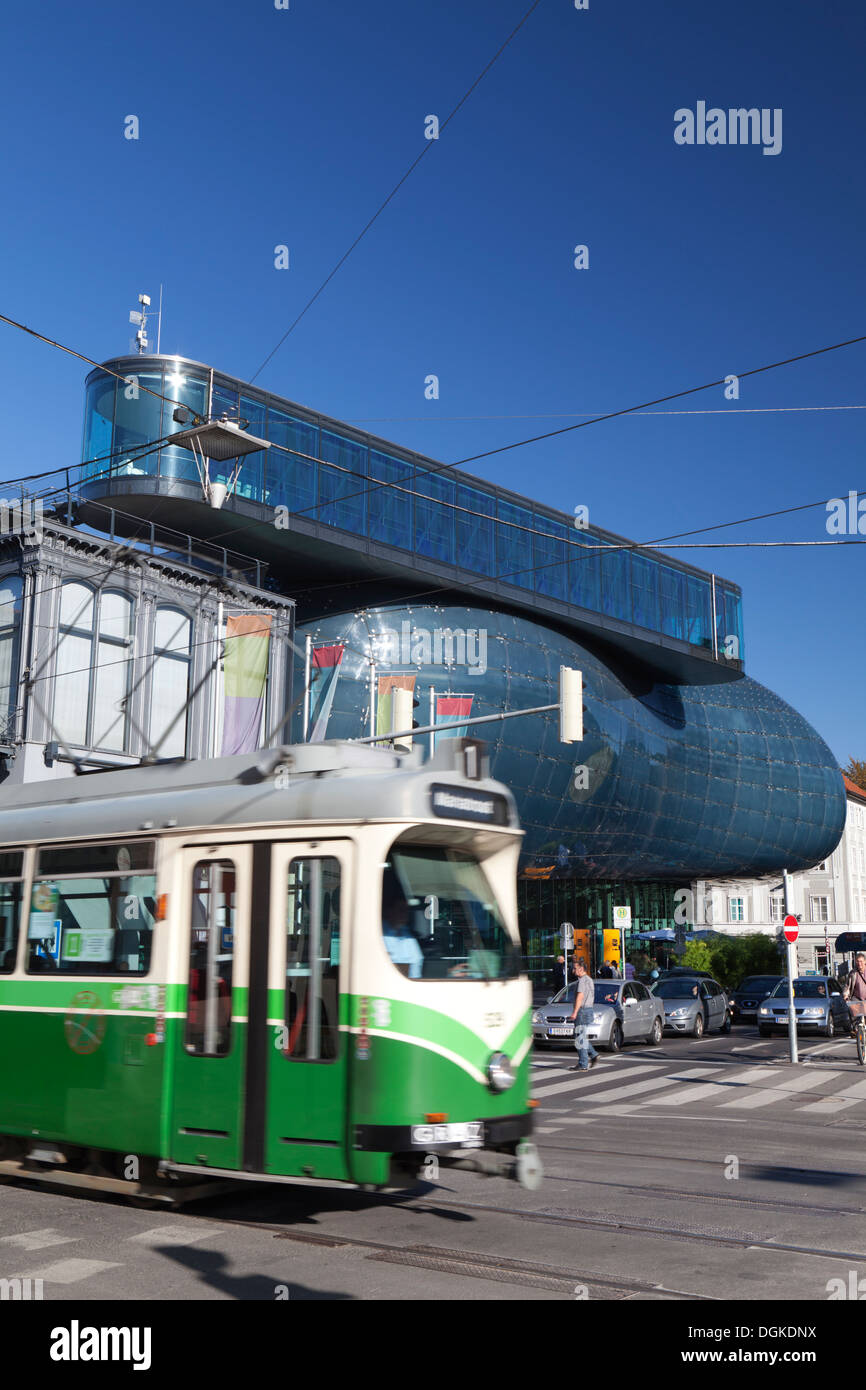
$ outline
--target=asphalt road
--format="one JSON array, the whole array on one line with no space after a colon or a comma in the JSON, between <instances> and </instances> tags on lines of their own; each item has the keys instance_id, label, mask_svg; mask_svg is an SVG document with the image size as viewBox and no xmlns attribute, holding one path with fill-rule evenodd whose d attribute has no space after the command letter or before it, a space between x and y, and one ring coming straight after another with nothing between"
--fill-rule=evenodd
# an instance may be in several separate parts
<instances>
[{"instance_id":1,"label":"asphalt road","mask_svg":"<svg viewBox=\"0 0 866 1390\"><path fill-rule=\"evenodd\" d=\"M544 1051L534 1063L538 1142L546 1174L540 1191L527 1192L511 1181L443 1170L439 1181L394 1198L334 1189L247 1185L176 1211L138 1209L112 1198L79 1196L17 1183L0 1184L0 1277L42 1278L45 1300L568 1300L828 1300L835 1280L866 1280L866 1070L858 1067L851 1039L801 1039L802 1065L790 1067L784 1038L761 1040L753 1026L700 1040L665 1039L658 1049L637 1045L603 1059L588 1075L572 1073L573 1051Z\"/></svg>"}]
</instances>

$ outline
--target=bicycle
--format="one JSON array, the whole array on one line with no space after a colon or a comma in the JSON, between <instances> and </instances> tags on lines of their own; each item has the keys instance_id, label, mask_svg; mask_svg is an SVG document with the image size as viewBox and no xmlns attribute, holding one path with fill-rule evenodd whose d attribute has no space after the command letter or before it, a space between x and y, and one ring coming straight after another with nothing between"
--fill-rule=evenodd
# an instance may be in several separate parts
<instances>
[{"instance_id":1,"label":"bicycle","mask_svg":"<svg viewBox=\"0 0 866 1390\"><path fill-rule=\"evenodd\" d=\"M855 1036L858 1060L861 1065L866 1065L866 1001L848 1000L849 1008L854 1018L854 1024L853 1029Z\"/></svg>"}]
</instances>

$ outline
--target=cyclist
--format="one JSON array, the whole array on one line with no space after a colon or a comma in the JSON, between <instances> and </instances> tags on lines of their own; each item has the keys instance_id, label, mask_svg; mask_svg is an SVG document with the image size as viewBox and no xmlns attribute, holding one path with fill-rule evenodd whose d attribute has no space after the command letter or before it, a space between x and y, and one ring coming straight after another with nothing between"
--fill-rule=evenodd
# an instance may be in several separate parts
<instances>
[{"instance_id":1,"label":"cyclist","mask_svg":"<svg viewBox=\"0 0 866 1390\"><path fill-rule=\"evenodd\" d=\"M861 1062L866 1058L866 1041L863 1037L863 1030L866 1025L863 1018L866 1013L866 952L857 952L853 969L848 975L843 993L855 1018L858 1032L858 1052Z\"/></svg>"}]
</instances>

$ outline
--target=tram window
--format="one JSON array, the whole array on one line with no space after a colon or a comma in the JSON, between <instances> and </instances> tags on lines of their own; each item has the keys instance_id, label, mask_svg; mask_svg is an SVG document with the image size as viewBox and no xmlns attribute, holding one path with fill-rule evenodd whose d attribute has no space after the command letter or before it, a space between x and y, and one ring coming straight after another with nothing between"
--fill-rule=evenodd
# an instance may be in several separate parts
<instances>
[{"instance_id":1,"label":"tram window","mask_svg":"<svg viewBox=\"0 0 866 1390\"><path fill-rule=\"evenodd\" d=\"M37 877L49 877L67 875L94 875L151 870L154 864L154 841L135 841L127 843L104 843L58 847L48 847L38 850Z\"/></svg>"},{"instance_id":2,"label":"tram window","mask_svg":"<svg viewBox=\"0 0 866 1390\"><path fill-rule=\"evenodd\" d=\"M153 874L135 875L119 874L34 880L27 926L28 947L28 973L53 973L87 975L145 975L149 969L153 928L156 911L156 880Z\"/></svg>"},{"instance_id":3,"label":"tram window","mask_svg":"<svg viewBox=\"0 0 866 1390\"><path fill-rule=\"evenodd\" d=\"M200 1056L223 1056L229 1053L231 1046L232 977L236 905L236 877L234 864L231 860L198 861L193 870L191 938L186 1035L186 1051Z\"/></svg>"},{"instance_id":4,"label":"tram window","mask_svg":"<svg viewBox=\"0 0 866 1390\"><path fill-rule=\"evenodd\" d=\"M394 965L411 979L436 980L471 980L515 978L520 972L519 949L506 930L495 897L477 861L464 852L443 847L395 846L384 868L382 894L382 927L384 943Z\"/></svg>"},{"instance_id":5,"label":"tram window","mask_svg":"<svg viewBox=\"0 0 866 1390\"><path fill-rule=\"evenodd\" d=\"M340 876L340 863L334 856L291 860L288 872L286 987L285 1007L287 1038L283 1055L293 1060L306 1061L332 1061L338 1056L339 1034Z\"/></svg>"},{"instance_id":6,"label":"tram window","mask_svg":"<svg viewBox=\"0 0 866 1390\"><path fill-rule=\"evenodd\" d=\"M0 974L10 973L15 969L20 916L21 882L0 882Z\"/></svg>"}]
</instances>

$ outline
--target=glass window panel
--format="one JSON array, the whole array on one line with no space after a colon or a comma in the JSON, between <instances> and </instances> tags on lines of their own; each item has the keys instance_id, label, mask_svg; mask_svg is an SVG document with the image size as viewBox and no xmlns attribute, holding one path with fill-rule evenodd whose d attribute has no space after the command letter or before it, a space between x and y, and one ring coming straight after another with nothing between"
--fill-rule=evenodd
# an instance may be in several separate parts
<instances>
[{"instance_id":1,"label":"glass window panel","mask_svg":"<svg viewBox=\"0 0 866 1390\"><path fill-rule=\"evenodd\" d=\"M187 660L158 654L153 661L152 687L151 692L149 741L160 757L182 757L186 750L186 744L190 666Z\"/></svg>"},{"instance_id":2,"label":"glass window panel","mask_svg":"<svg viewBox=\"0 0 866 1390\"><path fill-rule=\"evenodd\" d=\"M149 967L152 935L156 911L156 880L153 874L118 875L37 880L33 884L28 922L28 972L88 975L144 975ZM72 1010L64 1025L67 1043L77 1052L93 1051L99 1044L99 1037L92 1032L97 1023L91 1014L76 1015Z\"/></svg>"},{"instance_id":3,"label":"glass window panel","mask_svg":"<svg viewBox=\"0 0 866 1390\"><path fill-rule=\"evenodd\" d=\"M498 499L497 547L497 577L504 582L524 588L533 588L533 549L532 530L534 523L532 512Z\"/></svg>"},{"instance_id":4,"label":"glass window panel","mask_svg":"<svg viewBox=\"0 0 866 1390\"><path fill-rule=\"evenodd\" d=\"M236 902L236 875L234 863L229 860L199 861L193 871L193 885L186 1041L186 1050L195 1055L223 1056L231 1049L232 980Z\"/></svg>"},{"instance_id":5,"label":"glass window panel","mask_svg":"<svg viewBox=\"0 0 866 1390\"><path fill-rule=\"evenodd\" d=\"M320 442L321 458L339 466L332 468L323 463L319 464L319 507L314 518L323 524L336 526L361 535L365 534L366 492L366 446L322 429Z\"/></svg>"},{"instance_id":6,"label":"glass window panel","mask_svg":"<svg viewBox=\"0 0 866 1390\"><path fill-rule=\"evenodd\" d=\"M64 633L59 640L56 659L56 676L54 684L54 711L53 720L62 738L71 743L81 745L87 742L87 718L90 677L91 639Z\"/></svg>"},{"instance_id":7,"label":"glass window panel","mask_svg":"<svg viewBox=\"0 0 866 1390\"><path fill-rule=\"evenodd\" d=\"M687 636L687 628L685 610L685 577L682 572L660 564L659 569L661 618L662 630L665 634L685 640Z\"/></svg>"},{"instance_id":8,"label":"glass window panel","mask_svg":"<svg viewBox=\"0 0 866 1390\"><path fill-rule=\"evenodd\" d=\"M167 365L164 375L163 392L168 399L163 402L161 436L168 436L190 427L191 421L185 425L173 419L173 413L178 403L187 406L196 414L204 417L207 412L208 382L206 378L194 375L182 362L173 366ZM198 482L198 471L192 454L187 450L174 446L166 446L159 453L159 470L160 476ZM143 460L140 466L147 471L154 471L148 467L152 460Z\"/></svg>"},{"instance_id":9,"label":"glass window panel","mask_svg":"<svg viewBox=\"0 0 866 1390\"><path fill-rule=\"evenodd\" d=\"M456 494L456 558L459 565L481 574L495 575L494 521L496 505L495 497L478 489L458 483Z\"/></svg>"},{"instance_id":10,"label":"glass window panel","mask_svg":"<svg viewBox=\"0 0 866 1390\"><path fill-rule=\"evenodd\" d=\"M450 563L454 562L455 528L455 482L451 479L418 468L415 475L415 549L421 554Z\"/></svg>"},{"instance_id":11,"label":"glass window panel","mask_svg":"<svg viewBox=\"0 0 866 1390\"><path fill-rule=\"evenodd\" d=\"M20 917L21 883L0 882L0 974L10 973L15 968Z\"/></svg>"},{"instance_id":12,"label":"glass window panel","mask_svg":"<svg viewBox=\"0 0 866 1390\"><path fill-rule=\"evenodd\" d=\"M571 559L569 568L570 582L570 602L595 612L600 611L601 599L600 559L598 550L592 548L599 544L598 537L591 532L574 528L573 538L579 544L570 546ZM586 546L586 550L581 550L579 546Z\"/></svg>"},{"instance_id":13,"label":"glass window panel","mask_svg":"<svg viewBox=\"0 0 866 1390\"><path fill-rule=\"evenodd\" d=\"M211 408L212 419L219 420L224 416L237 424L239 416L239 392L237 387L215 379L213 388Z\"/></svg>"},{"instance_id":14,"label":"glass window panel","mask_svg":"<svg viewBox=\"0 0 866 1390\"><path fill-rule=\"evenodd\" d=\"M136 475L154 471L156 466L156 452L139 459L140 446L151 444L161 436L163 381L162 371L143 370L128 374L128 383L118 382L115 409L114 457L112 467L114 476Z\"/></svg>"},{"instance_id":15,"label":"glass window panel","mask_svg":"<svg viewBox=\"0 0 866 1390\"><path fill-rule=\"evenodd\" d=\"M283 505L295 512L317 507L317 466L314 461L319 451L318 428L269 406L267 414L267 432L273 446L267 454L265 496L268 504L274 506ZM285 450L296 450L311 458L301 458ZM314 520L317 513L313 510L309 514Z\"/></svg>"},{"instance_id":16,"label":"glass window panel","mask_svg":"<svg viewBox=\"0 0 866 1390\"><path fill-rule=\"evenodd\" d=\"M110 470L110 460L102 457L111 453L114 412L116 379L105 374L100 374L87 385L86 396L84 430L82 452L84 461L102 459L82 468L82 480L105 474Z\"/></svg>"},{"instance_id":17,"label":"glass window panel","mask_svg":"<svg viewBox=\"0 0 866 1390\"><path fill-rule=\"evenodd\" d=\"M55 875L68 876L75 874L87 874L91 875L134 872L153 869L155 848L153 841L129 841L77 845L71 848L63 847L45 847L38 850L37 877L43 877Z\"/></svg>"},{"instance_id":18,"label":"glass window panel","mask_svg":"<svg viewBox=\"0 0 866 1390\"><path fill-rule=\"evenodd\" d=\"M158 607L156 614L154 644L159 651L188 652L191 634L191 621L186 615L175 609L167 607Z\"/></svg>"},{"instance_id":19,"label":"glass window panel","mask_svg":"<svg viewBox=\"0 0 866 1390\"><path fill-rule=\"evenodd\" d=\"M436 847L398 845L392 850L384 870L382 890L382 932L386 951L398 971L410 979L439 980L503 979L516 977L520 970L520 956L505 927L494 894L479 864L468 853Z\"/></svg>"},{"instance_id":20,"label":"glass window panel","mask_svg":"<svg viewBox=\"0 0 866 1390\"><path fill-rule=\"evenodd\" d=\"M568 596L568 563L569 551L565 543L571 536L569 530L563 523L557 522L546 516L536 513L535 524L537 533L534 537L535 588L537 592L563 599Z\"/></svg>"},{"instance_id":21,"label":"glass window panel","mask_svg":"<svg viewBox=\"0 0 866 1390\"><path fill-rule=\"evenodd\" d=\"M633 621L640 626L657 631L660 631L659 598L659 566L655 561L638 554L631 554Z\"/></svg>"},{"instance_id":22,"label":"glass window panel","mask_svg":"<svg viewBox=\"0 0 866 1390\"><path fill-rule=\"evenodd\" d=\"M687 622L688 626L687 639L694 644L708 648L712 648L711 600L709 582L697 576L687 575L685 580L687 592Z\"/></svg>"},{"instance_id":23,"label":"glass window panel","mask_svg":"<svg viewBox=\"0 0 866 1390\"><path fill-rule=\"evenodd\" d=\"M74 582L69 582L62 585L60 607L60 623L61 627L70 626L89 631L93 629L93 590L87 586Z\"/></svg>"},{"instance_id":24,"label":"glass window panel","mask_svg":"<svg viewBox=\"0 0 866 1390\"><path fill-rule=\"evenodd\" d=\"M339 1050L339 993L338 986L340 947L340 864L333 856L291 860L288 875L285 1019L288 1036L283 1054L294 1061L335 1060Z\"/></svg>"},{"instance_id":25,"label":"glass window panel","mask_svg":"<svg viewBox=\"0 0 866 1390\"><path fill-rule=\"evenodd\" d=\"M412 498L411 493L413 473L412 465L371 449L369 453L369 475L372 480L393 485L389 487L372 488L369 493L368 512L368 533L371 539L379 540L404 549L412 549ZM398 491L398 486L407 491Z\"/></svg>"},{"instance_id":26,"label":"glass window panel","mask_svg":"<svg viewBox=\"0 0 866 1390\"><path fill-rule=\"evenodd\" d=\"M618 548L600 551L602 611L613 617L627 621L632 621L630 582L630 552Z\"/></svg>"},{"instance_id":27,"label":"glass window panel","mask_svg":"<svg viewBox=\"0 0 866 1390\"><path fill-rule=\"evenodd\" d=\"M103 591L100 598L99 611L99 628L101 636L124 640L131 634L132 600L116 591Z\"/></svg>"},{"instance_id":28,"label":"glass window panel","mask_svg":"<svg viewBox=\"0 0 866 1390\"><path fill-rule=\"evenodd\" d=\"M124 647L101 640L98 644L92 724L91 747L121 751L125 748L126 726L125 699L128 689L131 662Z\"/></svg>"},{"instance_id":29,"label":"glass window panel","mask_svg":"<svg viewBox=\"0 0 866 1390\"><path fill-rule=\"evenodd\" d=\"M14 717L18 701L18 678L22 591L22 580L17 576L9 576L0 582L0 737L10 737L14 732Z\"/></svg>"}]
</instances>

